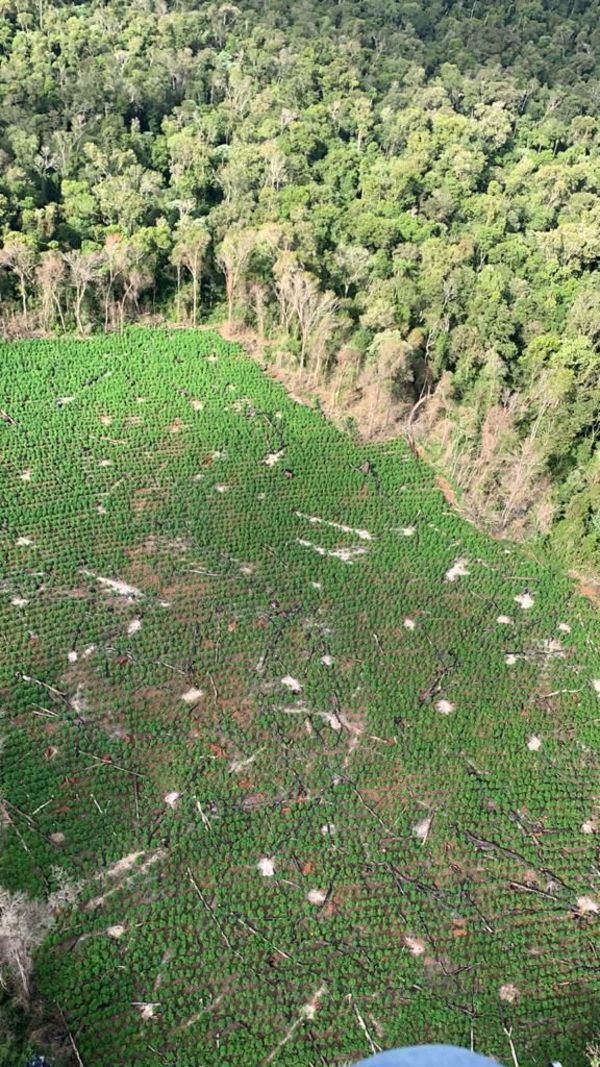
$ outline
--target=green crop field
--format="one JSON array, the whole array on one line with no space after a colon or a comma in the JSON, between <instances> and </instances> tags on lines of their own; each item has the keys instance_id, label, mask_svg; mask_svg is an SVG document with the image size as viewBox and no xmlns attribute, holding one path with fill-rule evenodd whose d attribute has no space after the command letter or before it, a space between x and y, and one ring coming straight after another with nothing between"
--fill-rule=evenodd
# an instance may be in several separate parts
<instances>
[{"instance_id":1,"label":"green crop field","mask_svg":"<svg viewBox=\"0 0 600 1067\"><path fill-rule=\"evenodd\" d=\"M120 337L4 345L0 351L1 467L0 684L1 688L0 885L45 900L69 881L75 901L58 907L35 953L31 995L44 997L48 1017L66 1023L84 1067L259 1067L337 1067L381 1047L438 1040L463 1044L523 1067L560 1060L564 1067L583 1065L598 1006L600 895L598 860L600 676L598 616L548 557L483 536L452 512L429 470L400 442L361 446L291 398L242 352L209 333L132 330Z\"/></svg>"}]
</instances>

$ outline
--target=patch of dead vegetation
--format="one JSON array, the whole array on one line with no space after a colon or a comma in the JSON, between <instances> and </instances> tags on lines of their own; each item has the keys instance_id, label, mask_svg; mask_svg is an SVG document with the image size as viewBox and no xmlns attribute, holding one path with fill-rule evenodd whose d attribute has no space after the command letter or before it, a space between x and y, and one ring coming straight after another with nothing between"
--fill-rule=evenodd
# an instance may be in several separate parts
<instances>
[{"instance_id":1,"label":"patch of dead vegetation","mask_svg":"<svg viewBox=\"0 0 600 1067\"><path fill-rule=\"evenodd\" d=\"M126 887L143 875L146 871L166 857L166 850L157 848L154 852L139 851L130 853L114 863L104 871L99 872L95 878L109 886L101 894L87 901L84 908L85 911L95 911L102 907L106 901L115 893ZM110 882L116 883L110 886Z\"/></svg>"},{"instance_id":2,"label":"patch of dead vegetation","mask_svg":"<svg viewBox=\"0 0 600 1067\"><path fill-rule=\"evenodd\" d=\"M34 950L41 945L60 913L76 901L81 891L82 885L71 881L56 867L53 872L53 876L59 887L45 899L33 899L23 892L12 893L0 885L0 973L4 972L12 978L18 999L26 1006L29 1001Z\"/></svg>"},{"instance_id":3,"label":"patch of dead vegetation","mask_svg":"<svg viewBox=\"0 0 600 1067\"><path fill-rule=\"evenodd\" d=\"M448 480L440 474L435 474L435 482L437 486L443 494L446 500L451 506L455 510L459 513L462 513L460 504L456 492ZM419 454L424 458L422 449L418 449Z\"/></svg>"},{"instance_id":4,"label":"patch of dead vegetation","mask_svg":"<svg viewBox=\"0 0 600 1067\"><path fill-rule=\"evenodd\" d=\"M600 607L600 580L588 575L582 575L580 571L573 570L569 572L570 577L577 583L577 590L580 595L588 599L593 603L595 607Z\"/></svg>"},{"instance_id":5,"label":"patch of dead vegetation","mask_svg":"<svg viewBox=\"0 0 600 1067\"><path fill-rule=\"evenodd\" d=\"M132 501L132 508L135 515L139 515L147 511L156 509L161 501L162 490L159 486L153 485L152 486L138 487L134 489Z\"/></svg>"}]
</instances>

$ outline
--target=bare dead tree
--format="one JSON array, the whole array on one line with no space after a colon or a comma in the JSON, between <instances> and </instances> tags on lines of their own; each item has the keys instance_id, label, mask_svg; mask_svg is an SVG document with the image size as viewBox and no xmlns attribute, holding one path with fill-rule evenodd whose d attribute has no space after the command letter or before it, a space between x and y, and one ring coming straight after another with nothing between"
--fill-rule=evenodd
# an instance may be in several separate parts
<instances>
[{"instance_id":1,"label":"bare dead tree","mask_svg":"<svg viewBox=\"0 0 600 1067\"><path fill-rule=\"evenodd\" d=\"M315 356L315 375L320 377L328 341L336 327L336 315L339 305L335 296L332 292L320 290L316 278L299 267L291 254L284 254L279 260L276 266L276 283L283 322L289 329L294 321L297 325L300 341L300 367L303 372L306 368L309 351Z\"/></svg>"},{"instance_id":2,"label":"bare dead tree","mask_svg":"<svg viewBox=\"0 0 600 1067\"><path fill-rule=\"evenodd\" d=\"M85 333L82 315L83 303L87 291L91 283L97 279L100 264L99 255L95 252L88 252L81 250L73 250L64 254L64 259L69 268L71 282L75 293L75 300L74 309L77 329L80 334Z\"/></svg>"},{"instance_id":3,"label":"bare dead tree","mask_svg":"<svg viewBox=\"0 0 600 1067\"><path fill-rule=\"evenodd\" d=\"M17 277L22 304L23 320L26 327L28 323L27 288L32 281L36 260L35 252L20 235L9 235L0 251L0 265L10 270Z\"/></svg>"},{"instance_id":4,"label":"bare dead tree","mask_svg":"<svg viewBox=\"0 0 600 1067\"><path fill-rule=\"evenodd\" d=\"M7 986L11 981L20 1001L26 1005L29 998L33 951L41 944L60 911L74 903L81 887L67 881L62 871L55 872L60 887L46 900L34 899L21 892L13 893L0 886L0 983Z\"/></svg>"},{"instance_id":5,"label":"bare dead tree","mask_svg":"<svg viewBox=\"0 0 600 1067\"><path fill-rule=\"evenodd\" d=\"M342 393L350 387L356 380L360 368L361 354L359 350L351 346L345 346L337 353L336 360L336 371L333 376L332 387L331 402L334 407L338 406L340 399Z\"/></svg>"},{"instance_id":6,"label":"bare dead tree","mask_svg":"<svg viewBox=\"0 0 600 1067\"><path fill-rule=\"evenodd\" d=\"M382 424L384 428L389 420L393 405L393 387L401 376L405 380L412 380L412 372L409 365L410 347L397 330L386 330L376 336L370 348L370 359L363 371L362 380L363 386L370 396L370 408L368 434L373 434L376 419L381 407L382 392L386 397L385 414Z\"/></svg>"},{"instance_id":7,"label":"bare dead tree","mask_svg":"<svg viewBox=\"0 0 600 1067\"><path fill-rule=\"evenodd\" d=\"M61 303L61 294L65 284L65 262L60 252L51 250L42 254L36 270L36 281L39 289L41 304L40 310L42 327L45 331L51 328L57 315L62 329L65 330L65 321Z\"/></svg>"},{"instance_id":8,"label":"bare dead tree","mask_svg":"<svg viewBox=\"0 0 600 1067\"><path fill-rule=\"evenodd\" d=\"M178 276L178 294L181 286L181 269L185 268L190 274L192 281L192 323L196 327L199 299L199 288L201 275L205 254L211 239L209 232L204 222L199 219L188 219L185 223L181 223L178 229L176 242L172 254L172 261L177 268Z\"/></svg>"},{"instance_id":9,"label":"bare dead tree","mask_svg":"<svg viewBox=\"0 0 600 1067\"><path fill-rule=\"evenodd\" d=\"M109 328L111 316L114 322L116 303L116 288L123 275L126 265L128 246L127 242L118 234L112 234L107 236L101 258L101 269L104 310L104 327L106 332Z\"/></svg>"},{"instance_id":10,"label":"bare dead tree","mask_svg":"<svg viewBox=\"0 0 600 1067\"><path fill-rule=\"evenodd\" d=\"M251 228L229 231L217 252L217 260L224 273L225 278L228 312L228 326L232 325L235 302L240 294L251 255L255 247L256 239L256 231Z\"/></svg>"},{"instance_id":11,"label":"bare dead tree","mask_svg":"<svg viewBox=\"0 0 600 1067\"><path fill-rule=\"evenodd\" d=\"M259 282L254 282L250 287L249 294L251 305L255 318L257 331L260 338L265 337L265 324L266 310L268 290L267 286Z\"/></svg>"}]
</instances>

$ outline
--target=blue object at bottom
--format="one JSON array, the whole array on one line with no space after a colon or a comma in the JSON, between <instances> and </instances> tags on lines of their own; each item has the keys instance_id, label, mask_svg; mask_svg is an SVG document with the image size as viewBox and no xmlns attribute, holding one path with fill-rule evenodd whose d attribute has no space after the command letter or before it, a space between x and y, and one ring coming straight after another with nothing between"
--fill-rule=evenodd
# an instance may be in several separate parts
<instances>
[{"instance_id":1,"label":"blue object at bottom","mask_svg":"<svg viewBox=\"0 0 600 1067\"><path fill-rule=\"evenodd\" d=\"M488 1058L461 1048L443 1045L423 1045L386 1051L361 1061L354 1067L486 1067L497 1066L497 1061Z\"/></svg>"}]
</instances>

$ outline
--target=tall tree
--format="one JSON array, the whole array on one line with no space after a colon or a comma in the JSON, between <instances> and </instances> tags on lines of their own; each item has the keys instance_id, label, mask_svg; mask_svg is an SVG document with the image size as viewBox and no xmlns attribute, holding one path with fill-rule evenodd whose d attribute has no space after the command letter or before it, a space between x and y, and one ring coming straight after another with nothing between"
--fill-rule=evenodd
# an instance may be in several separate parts
<instances>
[{"instance_id":1,"label":"tall tree","mask_svg":"<svg viewBox=\"0 0 600 1067\"><path fill-rule=\"evenodd\" d=\"M36 270L36 281L39 289L41 305L40 312L42 329L46 331L52 328L58 318L62 330L66 327L61 298L65 283L66 267L65 261L61 253L55 250L51 250L42 254Z\"/></svg>"},{"instance_id":2,"label":"tall tree","mask_svg":"<svg viewBox=\"0 0 600 1067\"><path fill-rule=\"evenodd\" d=\"M86 332L82 314L86 294L91 284L98 278L101 260L97 251L74 250L64 254L64 259L69 269L69 276L74 292L74 312L77 330L81 335Z\"/></svg>"},{"instance_id":3,"label":"tall tree","mask_svg":"<svg viewBox=\"0 0 600 1067\"><path fill-rule=\"evenodd\" d=\"M300 340L300 370L306 369L309 351L314 357L314 376L319 379L322 370L328 342L336 327L336 313L340 305L332 292L321 292L317 279L299 267L290 256L283 256L276 265L276 282L280 303L283 310L283 322L288 326L293 322L297 324Z\"/></svg>"},{"instance_id":4,"label":"tall tree","mask_svg":"<svg viewBox=\"0 0 600 1067\"><path fill-rule=\"evenodd\" d=\"M175 242L172 253L172 261L176 266L180 275L181 268L186 268L192 278L192 324L196 327L198 313L200 280L206 252L211 240L210 234L203 220L199 219L189 219L181 221L176 234Z\"/></svg>"},{"instance_id":5,"label":"tall tree","mask_svg":"<svg viewBox=\"0 0 600 1067\"><path fill-rule=\"evenodd\" d=\"M217 260L224 273L226 290L228 314L228 325L231 329L233 321L235 302L240 295L245 281L248 265L256 244L256 230L249 228L230 231L225 237L217 253Z\"/></svg>"},{"instance_id":6,"label":"tall tree","mask_svg":"<svg viewBox=\"0 0 600 1067\"><path fill-rule=\"evenodd\" d=\"M17 278L20 295L24 325L28 327L28 288L33 278L37 257L34 249L21 234L9 234L5 240L3 246L0 250L0 265L10 270Z\"/></svg>"}]
</instances>

